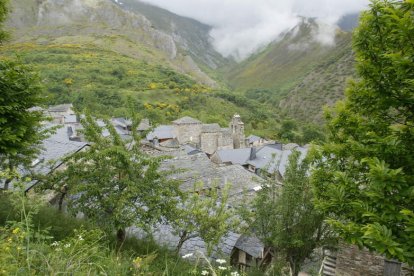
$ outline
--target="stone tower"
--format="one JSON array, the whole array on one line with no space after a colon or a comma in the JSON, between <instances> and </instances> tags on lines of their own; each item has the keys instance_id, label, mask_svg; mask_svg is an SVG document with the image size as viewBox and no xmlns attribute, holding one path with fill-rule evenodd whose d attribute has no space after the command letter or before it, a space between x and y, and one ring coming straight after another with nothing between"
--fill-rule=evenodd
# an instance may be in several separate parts
<instances>
[{"instance_id":1,"label":"stone tower","mask_svg":"<svg viewBox=\"0 0 414 276\"><path fill-rule=\"evenodd\" d=\"M234 149L244 148L245 146L244 124L241 120L241 119L240 115L236 114L237 115L234 115L230 124L231 134L232 132L233 145Z\"/></svg>"}]
</instances>

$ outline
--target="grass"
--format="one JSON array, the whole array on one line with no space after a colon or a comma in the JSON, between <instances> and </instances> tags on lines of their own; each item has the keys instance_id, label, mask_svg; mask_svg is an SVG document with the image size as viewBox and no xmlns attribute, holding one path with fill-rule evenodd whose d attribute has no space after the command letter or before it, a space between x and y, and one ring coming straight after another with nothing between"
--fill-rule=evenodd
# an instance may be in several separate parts
<instances>
[{"instance_id":1,"label":"grass","mask_svg":"<svg viewBox=\"0 0 414 276\"><path fill-rule=\"evenodd\" d=\"M30 194L30 201L25 196L14 193L0 193L0 275L52 275L59 274L84 275L200 275L203 270L209 271L209 275L229 275L235 269L226 265L226 271L219 270L217 263L212 263L204 257L195 261L189 261L179 256L174 252L158 245L151 239L139 239L132 237L126 239L120 250L116 243L115 235L109 235L87 221L79 220L58 211L41 203L37 194ZM252 271L244 275L260 275L258 271Z\"/></svg>"}]
</instances>

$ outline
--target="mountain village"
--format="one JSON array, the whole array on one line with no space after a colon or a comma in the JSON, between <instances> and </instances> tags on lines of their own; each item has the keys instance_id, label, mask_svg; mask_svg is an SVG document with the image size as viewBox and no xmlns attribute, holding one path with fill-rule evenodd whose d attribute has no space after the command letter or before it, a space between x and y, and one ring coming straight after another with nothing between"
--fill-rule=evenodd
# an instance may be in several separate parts
<instances>
[{"instance_id":1,"label":"mountain village","mask_svg":"<svg viewBox=\"0 0 414 276\"><path fill-rule=\"evenodd\" d=\"M220 189L230 183L228 208L235 208L241 203L248 206L257 191L260 191L268 178L275 179L282 187L284 174L288 165L288 158L293 151L299 151L303 160L309 149L309 145L283 144L252 135L245 137L243 120L237 114L232 117L227 128L223 128L216 124L204 124L198 120L190 117L184 117L173 121L171 125L152 126L148 119L142 119L137 130L142 136L142 151L152 156L169 156L161 166L165 169L180 169L181 172L172 176L182 182L180 186L183 191L190 192L196 182L204 182L203 189L210 189L216 185ZM84 140L82 133L83 127L79 119L84 116L75 113L72 104L61 104L42 111L52 120L45 123L45 127L56 128L55 132L43 142L41 155L33 162L31 173L47 174L56 170L65 170L65 164L62 160L66 157L88 149L89 143ZM376 254L342 243L336 252L327 251L319 252L324 258L321 273L326 276L337 275L375 275L384 271L384 275L397 275L394 271L401 271L401 275L405 275L399 262L390 261ZM270 263L274 252L265 247L258 237L230 232L223 237L211 256L213 259L230 258L232 265L244 269ZM152 231L152 237L161 245L174 249L179 238L173 234L172 228L165 224L157 224ZM205 242L198 237L186 241L180 251L181 255L207 254ZM112 118L110 121L119 135L126 140L131 137L132 121L125 118ZM147 234L141 229L131 226L128 231L129 235L144 239ZM103 128L102 134L105 138L110 135L103 121L98 118L97 125ZM53 193L48 196L51 204L56 205L61 195ZM25 189L28 193L39 183L33 180ZM313 265L310 259L308 265Z\"/></svg>"}]
</instances>

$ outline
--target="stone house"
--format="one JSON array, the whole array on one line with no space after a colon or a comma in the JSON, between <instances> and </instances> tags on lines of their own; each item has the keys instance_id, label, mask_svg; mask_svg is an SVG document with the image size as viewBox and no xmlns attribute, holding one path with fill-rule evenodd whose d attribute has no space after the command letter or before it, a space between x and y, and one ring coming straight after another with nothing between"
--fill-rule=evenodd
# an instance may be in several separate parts
<instances>
[{"instance_id":1,"label":"stone house","mask_svg":"<svg viewBox=\"0 0 414 276\"><path fill-rule=\"evenodd\" d=\"M264 246L262 242L256 237L252 236L248 236L242 235L237 241L233 248L230 258L230 262L232 266L238 267L241 271L245 271L252 267L259 267L263 258L264 254Z\"/></svg>"},{"instance_id":2,"label":"stone house","mask_svg":"<svg viewBox=\"0 0 414 276\"><path fill-rule=\"evenodd\" d=\"M73 109L73 105L71 104L63 104L59 105L51 106L47 109L47 114L52 118L53 122L59 124L64 124L66 120L67 121L73 122L74 120L76 123L76 115Z\"/></svg>"},{"instance_id":3,"label":"stone house","mask_svg":"<svg viewBox=\"0 0 414 276\"><path fill-rule=\"evenodd\" d=\"M289 162L289 156L292 154L293 150L284 148L283 144L270 144L260 147L255 147L235 149L229 149L219 150L210 157L211 161L217 164L222 164L229 165L236 164L241 165L250 171L260 176L266 177L274 175L277 179L282 180ZM308 151L307 147L298 147L294 148L301 153L301 160L305 157Z\"/></svg>"},{"instance_id":4,"label":"stone house","mask_svg":"<svg viewBox=\"0 0 414 276\"><path fill-rule=\"evenodd\" d=\"M214 154L217 150L239 148L245 146L244 130L244 124L241 120L239 115L235 115L230 123L230 128L222 128L217 124L204 124L200 121L190 117L185 117L175 120L172 125L164 125L157 127L145 137L150 142L157 145L168 140L173 140L174 138L177 142L176 145L182 145L189 144L210 155Z\"/></svg>"},{"instance_id":5,"label":"stone house","mask_svg":"<svg viewBox=\"0 0 414 276\"><path fill-rule=\"evenodd\" d=\"M263 138L255 135L251 135L246 138L246 146L253 147L257 147L262 146L266 144L269 144L270 142Z\"/></svg>"}]
</instances>

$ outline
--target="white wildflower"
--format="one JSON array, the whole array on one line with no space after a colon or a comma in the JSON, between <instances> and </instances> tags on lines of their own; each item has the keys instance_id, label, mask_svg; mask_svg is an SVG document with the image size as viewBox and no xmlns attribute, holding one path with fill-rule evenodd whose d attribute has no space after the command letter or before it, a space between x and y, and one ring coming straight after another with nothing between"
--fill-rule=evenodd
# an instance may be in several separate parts
<instances>
[{"instance_id":1,"label":"white wildflower","mask_svg":"<svg viewBox=\"0 0 414 276\"><path fill-rule=\"evenodd\" d=\"M51 244L51 246L56 247L59 245L59 242L55 241Z\"/></svg>"},{"instance_id":2,"label":"white wildflower","mask_svg":"<svg viewBox=\"0 0 414 276\"><path fill-rule=\"evenodd\" d=\"M206 276L204 275L209 275L209 272L205 270L204 269L201 273L201 275Z\"/></svg>"},{"instance_id":3,"label":"white wildflower","mask_svg":"<svg viewBox=\"0 0 414 276\"><path fill-rule=\"evenodd\" d=\"M66 248L70 248L71 246L71 244L69 243L67 244L65 244L64 247Z\"/></svg>"},{"instance_id":4,"label":"white wildflower","mask_svg":"<svg viewBox=\"0 0 414 276\"><path fill-rule=\"evenodd\" d=\"M222 264L226 263L226 260L222 259L217 259L216 262L220 264Z\"/></svg>"},{"instance_id":5,"label":"white wildflower","mask_svg":"<svg viewBox=\"0 0 414 276\"><path fill-rule=\"evenodd\" d=\"M229 275L234 276L240 276L240 275L236 270L235 272L231 272L231 274Z\"/></svg>"},{"instance_id":6,"label":"white wildflower","mask_svg":"<svg viewBox=\"0 0 414 276\"><path fill-rule=\"evenodd\" d=\"M221 270L226 270L227 268L222 266L218 266L218 269Z\"/></svg>"},{"instance_id":7,"label":"white wildflower","mask_svg":"<svg viewBox=\"0 0 414 276\"><path fill-rule=\"evenodd\" d=\"M79 241L83 241L84 239L80 234L78 237Z\"/></svg>"},{"instance_id":8,"label":"white wildflower","mask_svg":"<svg viewBox=\"0 0 414 276\"><path fill-rule=\"evenodd\" d=\"M193 256L193 253L188 253L190 254L187 254L181 257L184 259L185 259L189 258Z\"/></svg>"}]
</instances>

